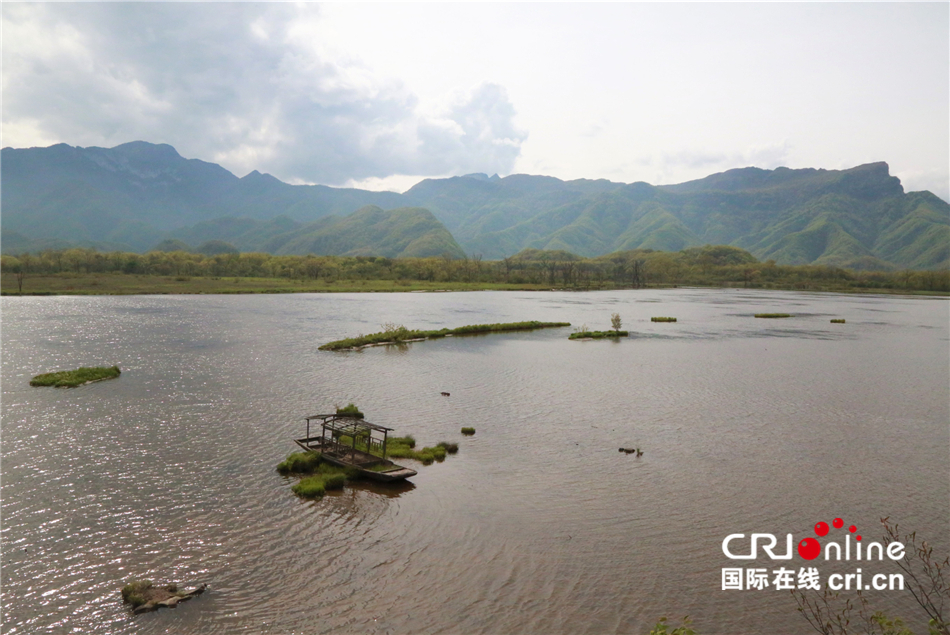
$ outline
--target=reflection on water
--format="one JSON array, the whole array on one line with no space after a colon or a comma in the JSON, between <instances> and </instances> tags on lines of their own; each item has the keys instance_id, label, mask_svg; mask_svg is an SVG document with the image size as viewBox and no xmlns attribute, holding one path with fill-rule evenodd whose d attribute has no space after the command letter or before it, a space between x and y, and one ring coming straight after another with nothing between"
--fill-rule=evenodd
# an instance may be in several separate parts
<instances>
[{"instance_id":1,"label":"reflection on water","mask_svg":"<svg viewBox=\"0 0 950 635\"><path fill-rule=\"evenodd\" d=\"M815 522L841 516L876 537L878 518L889 515L948 551L948 308L947 300L727 290L675 290L590 293L483 293L3 299L2 554L3 633L646 633L660 615L691 615L701 633L809 632L785 592L721 592L721 540L732 532L808 533ZM274 466L292 451L306 414L351 402L358 403L373 421L415 436L421 445L454 440L461 450L401 485L358 484L315 501L299 501ZM538 319L606 329L617 311L632 337L621 341L569 342L570 328L438 340L345 353L319 352L319 344L396 323L419 329ZM125 580L210 584L207 594L174 610L131 617L117 594ZM50 370L118 363L121 378L72 390L31 389L29 377ZM871 600L925 630L910 597L884 593ZM758 312L791 312L780 324L751 317ZM642 447L642 458L617 452L617 447ZM676 316L677 323L651 323L654 315ZM461 426L476 427L475 437L461 437Z\"/></svg>"}]
</instances>

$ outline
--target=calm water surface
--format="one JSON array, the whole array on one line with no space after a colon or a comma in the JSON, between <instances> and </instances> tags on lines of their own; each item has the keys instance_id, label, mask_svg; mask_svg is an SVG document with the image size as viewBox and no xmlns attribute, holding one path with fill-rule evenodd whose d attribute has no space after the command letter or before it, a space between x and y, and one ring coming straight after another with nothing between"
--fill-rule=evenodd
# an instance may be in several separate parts
<instances>
[{"instance_id":1,"label":"calm water surface","mask_svg":"<svg viewBox=\"0 0 950 635\"><path fill-rule=\"evenodd\" d=\"M840 516L870 539L880 538L879 517L889 516L925 536L945 555L950 545L950 417L947 299L681 289L586 293L504 293L2 298L2 632L6 633L647 633L657 617L691 615L699 633L810 633L787 591L721 591L721 567L735 566L719 546L728 533L767 532L805 537L815 522ZM289 491L293 481L273 471L303 429L302 417L353 401L377 422L427 443L459 441L460 453L426 468L403 487L354 486L315 502L301 501ZM535 319L563 320L605 330L616 311L633 336L624 341L568 342L569 329L458 338L340 354L316 350L325 341L376 331L386 321L422 328ZM132 617L117 592L132 577L209 586L209 592L181 608ZM71 390L29 388L30 376L51 370L115 363L123 369L120 379ZM871 592L872 602L926 631L909 593ZM823 574L854 571L854 563L819 563ZM786 320L753 319L755 312L789 312ZM620 446L643 448L640 459L617 452ZM676 324L650 323L657 314L677 316ZM476 437L460 437L460 426L476 427Z\"/></svg>"}]
</instances>

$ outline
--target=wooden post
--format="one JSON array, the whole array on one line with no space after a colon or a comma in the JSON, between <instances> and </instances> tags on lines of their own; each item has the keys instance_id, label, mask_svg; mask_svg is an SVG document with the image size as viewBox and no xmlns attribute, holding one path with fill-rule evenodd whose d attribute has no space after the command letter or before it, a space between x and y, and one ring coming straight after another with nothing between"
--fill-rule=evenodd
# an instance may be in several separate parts
<instances>
[{"instance_id":1,"label":"wooden post","mask_svg":"<svg viewBox=\"0 0 950 635\"><path fill-rule=\"evenodd\" d=\"M383 460L386 460L386 454L388 434L388 431L384 430L384 434L383 449L382 456Z\"/></svg>"}]
</instances>

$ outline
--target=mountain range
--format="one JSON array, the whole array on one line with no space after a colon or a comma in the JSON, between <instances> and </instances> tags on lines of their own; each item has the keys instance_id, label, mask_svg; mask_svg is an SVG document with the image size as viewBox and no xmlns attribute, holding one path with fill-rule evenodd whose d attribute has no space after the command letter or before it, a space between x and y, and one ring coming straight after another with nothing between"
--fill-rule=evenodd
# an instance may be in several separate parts
<instances>
[{"instance_id":1,"label":"mountain range","mask_svg":"<svg viewBox=\"0 0 950 635\"><path fill-rule=\"evenodd\" d=\"M255 171L240 179L217 164L181 157L172 146L137 141L112 148L81 148L60 144L45 148L3 149L0 153L2 232L0 247L5 253L80 245L143 252L171 239L195 249L208 241L225 241L240 250L287 254L374 255L392 257L480 254L487 259L503 258L525 249L562 250L589 257L630 249L676 250L706 244L727 244L745 249L761 260L772 259L781 264L821 264L868 269L912 268L923 269L950 267L950 205L930 192L906 192L883 161L843 170L739 168L677 185L624 184L605 180L562 180L549 176L513 175L503 178L481 174L421 181L403 194L311 185L291 185Z\"/></svg>"}]
</instances>

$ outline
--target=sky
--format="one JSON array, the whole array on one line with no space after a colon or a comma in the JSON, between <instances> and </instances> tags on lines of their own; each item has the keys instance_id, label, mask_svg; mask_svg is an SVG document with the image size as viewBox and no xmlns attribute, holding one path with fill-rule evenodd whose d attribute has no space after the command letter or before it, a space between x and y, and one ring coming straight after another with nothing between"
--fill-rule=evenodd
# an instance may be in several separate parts
<instances>
[{"instance_id":1,"label":"sky","mask_svg":"<svg viewBox=\"0 0 950 635\"><path fill-rule=\"evenodd\" d=\"M927 189L950 201L950 3L611 3L607 4L123 3L2 3L2 145L10 148L66 144L109 147L135 140L172 144L182 156L218 163L241 177L255 169L285 181L403 191L421 179L479 172L504 176L516 173L660 184L679 183L741 166L842 169L883 160L909 191Z\"/></svg>"}]
</instances>

